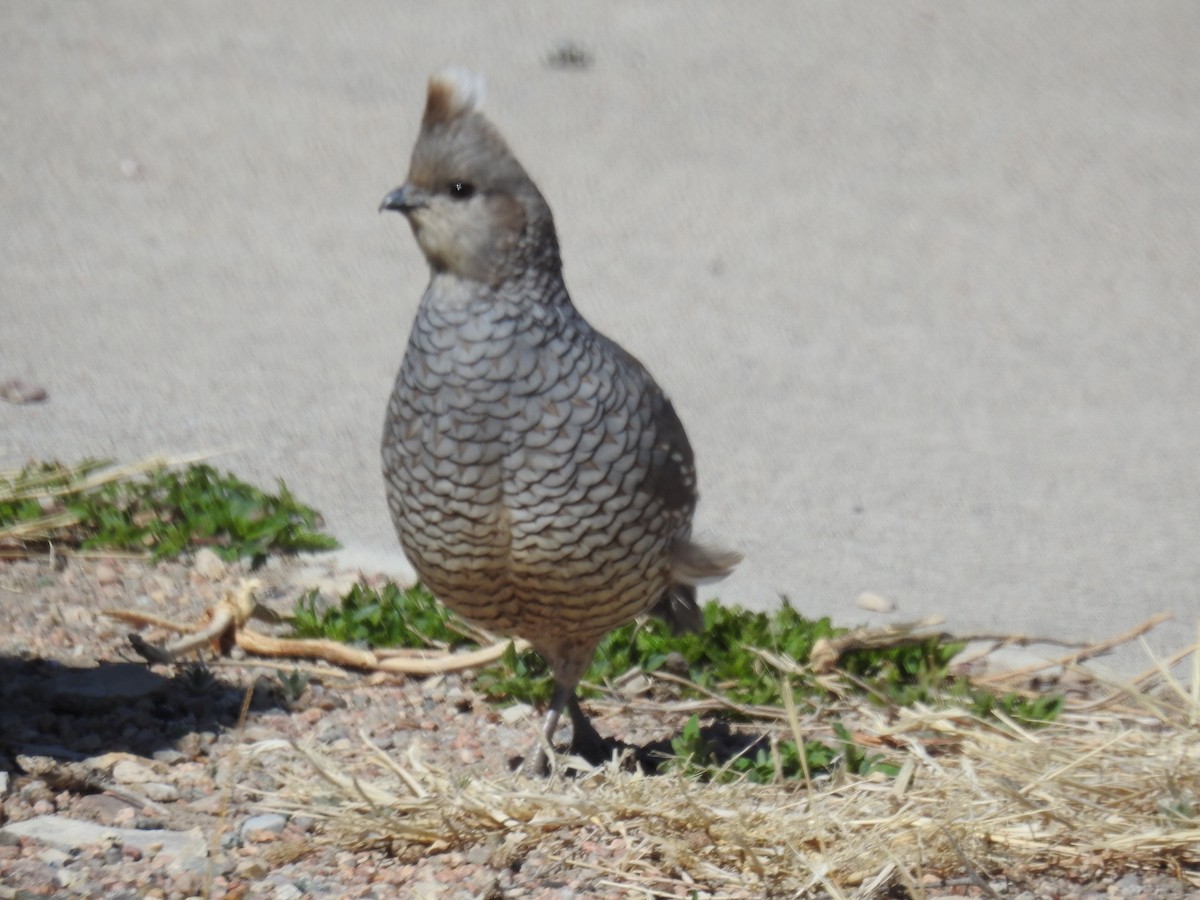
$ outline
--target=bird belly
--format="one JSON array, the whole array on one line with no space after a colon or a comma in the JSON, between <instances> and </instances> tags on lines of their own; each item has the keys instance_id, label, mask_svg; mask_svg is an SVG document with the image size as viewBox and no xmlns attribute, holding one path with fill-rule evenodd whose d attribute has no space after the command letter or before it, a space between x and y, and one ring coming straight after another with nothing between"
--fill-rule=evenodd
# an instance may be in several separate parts
<instances>
[{"instance_id":1,"label":"bird belly","mask_svg":"<svg viewBox=\"0 0 1200 900\"><path fill-rule=\"evenodd\" d=\"M518 327L501 343L503 352L479 352L463 324L452 332L425 329L424 345L409 348L392 400L383 450L389 502L401 543L422 580L450 609L491 631L527 638L545 655L551 641L595 639L649 610L670 584L670 546L678 529L645 481L656 435L646 409L634 399L637 391L614 371L611 358L585 354L580 339Z\"/></svg>"}]
</instances>

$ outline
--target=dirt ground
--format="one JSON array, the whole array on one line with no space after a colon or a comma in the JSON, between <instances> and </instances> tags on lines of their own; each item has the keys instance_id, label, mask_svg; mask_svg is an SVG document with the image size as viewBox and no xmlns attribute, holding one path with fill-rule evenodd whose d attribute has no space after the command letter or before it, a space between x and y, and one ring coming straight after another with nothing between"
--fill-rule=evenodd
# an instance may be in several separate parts
<instances>
[{"instance_id":1,"label":"dirt ground","mask_svg":"<svg viewBox=\"0 0 1200 900\"><path fill-rule=\"evenodd\" d=\"M35 897L122 898L358 897L501 898L646 897L648 893L605 868L623 849L612 838L585 825L568 828L572 857L534 851L514 860L485 843L466 851L396 855L329 845L321 818L295 811L278 813L269 799L279 790L272 759L283 760L288 741L299 740L333 755L361 750L363 737L398 758L416 742L425 756L459 768L464 776L492 777L506 773L511 760L525 750L536 717L528 708L497 709L476 695L469 678L313 677L296 691L283 684L295 664L236 658L206 666L147 667L130 651L127 626L99 614L106 608L128 608L184 621L196 619L248 573L209 557L199 565L114 559L0 562L0 803L0 900ZM1162 872L1105 872L1101 866L1090 883L1041 875L1032 880L1006 874L981 886L970 877L929 877L926 897L971 896L1105 898L1193 896L1193 890ZM261 595L267 605L286 613L306 588L334 597L362 574L318 562L274 561L258 574L268 585ZM635 746L668 739L682 728L685 715L661 718L603 703L595 712L598 729ZM690 896L673 874L663 870L659 896ZM757 897L751 890L698 896ZM149 628L146 638L161 641L168 633Z\"/></svg>"}]
</instances>

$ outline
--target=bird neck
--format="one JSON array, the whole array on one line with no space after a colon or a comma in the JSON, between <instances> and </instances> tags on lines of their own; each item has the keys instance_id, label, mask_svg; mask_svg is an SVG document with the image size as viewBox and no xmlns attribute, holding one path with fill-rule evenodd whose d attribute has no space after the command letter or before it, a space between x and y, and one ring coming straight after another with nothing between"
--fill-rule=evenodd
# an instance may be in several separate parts
<instances>
[{"instance_id":1,"label":"bird neck","mask_svg":"<svg viewBox=\"0 0 1200 900\"><path fill-rule=\"evenodd\" d=\"M564 282L558 242L552 219L547 209L545 217L539 217L522 232L509 257L510 264L503 266L501 279L493 287L497 294L513 297L537 298L541 302L550 304L571 303Z\"/></svg>"}]
</instances>

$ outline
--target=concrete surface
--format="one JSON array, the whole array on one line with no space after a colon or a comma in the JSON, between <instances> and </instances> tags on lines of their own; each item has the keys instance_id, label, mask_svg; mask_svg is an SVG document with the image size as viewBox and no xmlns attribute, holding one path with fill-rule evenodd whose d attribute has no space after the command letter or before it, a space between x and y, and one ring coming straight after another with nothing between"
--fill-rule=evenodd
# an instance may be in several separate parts
<instances>
[{"instance_id":1,"label":"concrete surface","mask_svg":"<svg viewBox=\"0 0 1200 900\"><path fill-rule=\"evenodd\" d=\"M1167 608L1178 618L1150 641L1159 651L1190 641L1200 607L1200 9L1192 0L934 4L716 3L432 3L197 0L75 3L22 1L0 5L0 378L23 377L48 389L46 404L0 407L0 462L230 449L216 462L260 483L278 476L322 512L354 562L402 567L383 502L377 447L386 397L427 272L402 218L375 214L380 197L403 179L429 72L455 61L488 74L489 110L554 206L574 300L596 323L644 359L673 397L696 446L703 487L699 526L746 551L744 568L718 589L723 600L764 608L785 592L801 609L847 624L888 619L856 608L859 592L878 592L899 604L893 620L943 612L953 625L1099 639ZM585 69L553 67L546 59L572 42L592 57ZM1130 650L1117 667L1141 670L1145 658Z\"/></svg>"}]
</instances>

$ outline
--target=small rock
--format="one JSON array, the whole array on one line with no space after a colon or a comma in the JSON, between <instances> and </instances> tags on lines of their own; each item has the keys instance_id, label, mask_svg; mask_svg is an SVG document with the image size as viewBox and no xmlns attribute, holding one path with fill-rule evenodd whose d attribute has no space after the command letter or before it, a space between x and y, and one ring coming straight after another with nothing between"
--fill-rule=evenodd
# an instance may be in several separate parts
<instances>
[{"instance_id":1,"label":"small rock","mask_svg":"<svg viewBox=\"0 0 1200 900\"><path fill-rule=\"evenodd\" d=\"M172 878L174 891L179 892L171 896L185 895L198 898L203 890L205 882L205 876L198 872L190 870L183 870L176 873Z\"/></svg>"},{"instance_id":2,"label":"small rock","mask_svg":"<svg viewBox=\"0 0 1200 900\"><path fill-rule=\"evenodd\" d=\"M113 780L120 784L142 784L153 780L156 776L153 770L140 762L133 760L121 760L114 765L111 773Z\"/></svg>"},{"instance_id":3,"label":"small rock","mask_svg":"<svg viewBox=\"0 0 1200 900\"><path fill-rule=\"evenodd\" d=\"M188 805L190 809L196 812L208 815L215 815L219 814L225 802L224 798L220 791L214 791L213 793L191 800Z\"/></svg>"},{"instance_id":4,"label":"small rock","mask_svg":"<svg viewBox=\"0 0 1200 900\"><path fill-rule=\"evenodd\" d=\"M243 822L239 832L244 840L251 839L255 833L262 832L275 836L283 831L287 823L287 817L281 814L273 813L251 816Z\"/></svg>"},{"instance_id":5,"label":"small rock","mask_svg":"<svg viewBox=\"0 0 1200 900\"><path fill-rule=\"evenodd\" d=\"M172 785L160 782L146 782L141 785L140 790L147 798L157 802L173 802L179 800L180 796L178 789Z\"/></svg>"},{"instance_id":6,"label":"small rock","mask_svg":"<svg viewBox=\"0 0 1200 900\"><path fill-rule=\"evenodd\" d=\"M879 594L868 591L861 593L857 599L857 604L859 608L869 611L881 613L890 613L895 611L895 605L893 601Z\"/></svg>"},{"instance_id":7,"label":"small rock","mask_svg":"<svg viewBox=\"0 0 1200 900\"><path fill-rule=\"evenodd\" d=\"M277 885L272 896L273 900L298 900L305 895L293 882L281 880Z\"/></svg>"},{"instance_id":8,"label":"small rock","mask_svg":"<svg viewBox=\"0 0 1200 900\"><path fill-rule=\"evenodd\" d=\"M477 844L466 851L464 855L467 862L473 865L482 866L487 865L493 854L496 848L495 842Z\"/></svg>"},{"instance_id":9,"label":"small rock","mask_svg":"<svg viewBox=\"0 0 1200 900\"><path fill-rule=\"evenodd\" d=\"M57 849L69 851L90 846L108 846L114 843L140 848L144 853L154 853L164 849L182 868L203 872L207 863L207 840L198 828L189 831L143 830L109 827L67 817L51 815L10 823L0 829L0 833L33 839Z\"/></svg>"},{"instance_id":10,"label":"small rock","mask_svg":"<svg viewBox=\"0 0 1200 900\"><path fill-rule=\"evenodd\" d=\"M209 581L216 581L222 578L226 574L228 566L211 548L205 547L196 552L193 562L193 569Z\"/></svg>"},{"instance_id":11,"label":"small rock","mask_svg":"<svg viewBox=\"0 0 1200 900\"><path fill-rule=\"evenodd\" d=\"M500 710L499 714L505 724L512 725L525 720L532 714L533 708L530 704L515 704Z\"/></svg>"},{"instance_id":12,"label":"small rock","mask_svg":"<svg viewBox=\"0 0 1200 900\"><path fill-rule=\"evenodd\" d=\"M52 866L61 866L71 858L69 854L60 849L52 847L42 851L37 854L37 858L42 862Z\"/></svg>"},{"instance_id":13,"label":"small rock","mask_svg":"<svg viewBox=\"0 0 1200 900\"><path fill-rule=\"evenodd\" d=\"M239 862L235 870L235 874L240 878L255 881L262 879L267 874L268 870L263 861L256 859L250 859Z\"/></svg>"},{"instance_id":14,"label":"small rock","mask_svg":"<svg viewBox=\"0 0 1200 900\"><path fill-rule=\"evenodd\" d=\"M257 744L269 741L277 741L282 739L282 733L276 729L262 725L247 725L242 732L243 739L246 744Z\"/></svg>"},{"instance_id":15,"label":"small rock","mask_svg":"<svg viewBox=\"0 0 1200 900\"><path fill-rule=\"evenodd\" d=\"M653 686L653 682L643 673L635 670L631 670L620 678L617 685L617 690L624 696L630 698L638 697L649 692Z\"/></svg>"},{"instance_id":16,"label":"small rock","mask_svg":"<svg viewBox=\"0 0 1200 900\"><path fill-rule=\"evenodd\" d=\"M685 657L678 651L672 650L667 655L663 661L660 668L664 671L687 678L690 673L690 667Z\"/></svg>"},{"instance_id":17,"label":"small rock","mask_svg":"<svg viewBox=\"0 0 1200 900\"><path fill-rule=\"evenodd\" d=\"M565 70L585 70L591 67L593 63L593 57L590 51L582 45L572 40L563 40L554 45L545 58L545 63L549 68Z\"/></svg>"},{"instance_id":18,"label":"small rock","mask_svg":"<svg viewBox=\"0 0 1200 900\"><path fill-rule=\"evenodd\" d=\"M1142 877L1136 873L1127 873L1112 886L1119 892L1118 896L1132 897L1142 894L1145 886Z\"/></svg>"},{"instance_id":19,"label":"small rock","mask_svg":"<svg viewBox=\"0 0 1200 900\"><path fill-rule=\"evenodd\" d=\"M113 816L112 823L117 826L124 827L133 827L137 817L137 811L134 807L126 805L117 811Z\"/></svg>"},{"instance_id":20,"label":"small rock","mask_svg":"<svg viewBox=\"0 0 1200 900\"><path fill-rule=\"evenodd\" d=\"M78 869L60 868L55 874L55 880L60 886L69 890L81 888L88 881L88 873Z\"/></svg>"},{"instance_id":21,"label":"small rock","mask_svg":"<svg viewBox=\"0 0 1200 900\"><path fill-rule=\"evenodd\" d=\"M131 810L130 801L107 793L86 794L79 798L72 807L72 813L82 813L86 818L96 821L101 824L121 824L117 820L119 814L126 810Z\"/></svg>"},{"instance_id":22,"label":"small rock","mask_svg":"<svg viewBox=\"0 0 1200 900\"><path fill-rule=\"evenodd\" d=\"M0 399L11 403L20 405L41 402L46 400L48 395L44 388L18 378L13 378L0 383Z\"/></svg>"},{"instance_id":23,"label":"small rock","mask_svg":"<svg viewBox=\"0 0 1200 900\"><path fill-rule=\"evenodd\" d=\"M102 564L97 566L94 571L94 575L98 583L103 586L110 586L120 582L120 576L113 568L107 565Z\"/></svg>"}]
</instances>

